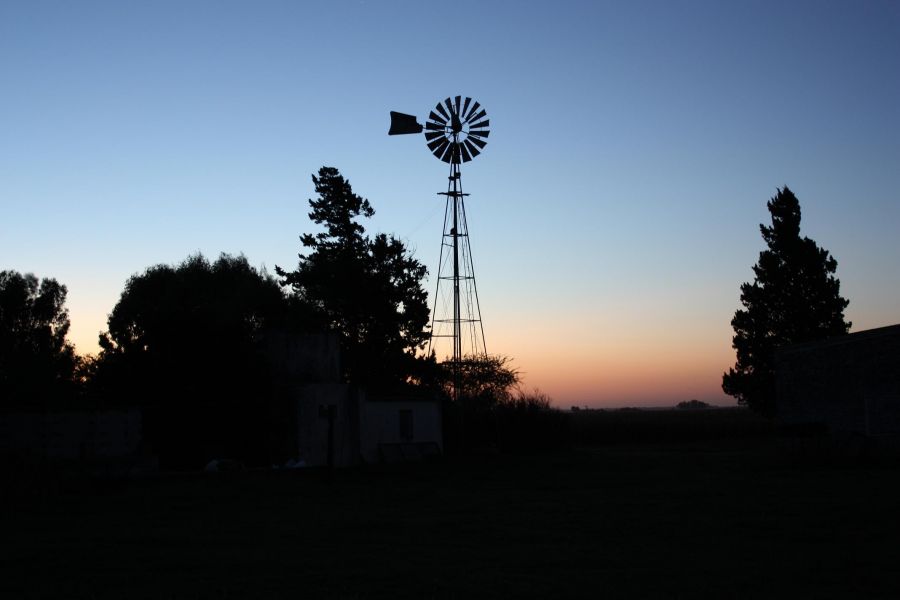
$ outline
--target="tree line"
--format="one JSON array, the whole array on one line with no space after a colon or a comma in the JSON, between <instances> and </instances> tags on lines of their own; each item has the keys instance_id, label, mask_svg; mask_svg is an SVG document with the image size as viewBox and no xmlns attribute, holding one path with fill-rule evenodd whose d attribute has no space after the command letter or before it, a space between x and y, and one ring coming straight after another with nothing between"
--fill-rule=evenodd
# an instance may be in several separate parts
<instances>
[{"instance_id":1,"label":"tree line","mask_svg":"<svg viewBox=\"0 0 900 600\"><path fill-rule=\"evenodd\" d=\"M349 182L335 168L323 167L313 179L318 197L310 200L310 219L325 231L303 235L298 267L291 271L276 267L277 278L250 265L245 257L223 254L212 261L201 255L191 256L177 266L155 265L129 278L99 338L100 352L96 357L77 357L66 338L70 323L65 305L67 288L56 281L4 270L0 279L0 313L2 352L0 379L5 404L62 403L73 386L83 384L81 392L110 399L125 389L130 397L156 395L155 382L183 373L177 380L189 389L198 385L233 387L243 372L260 368L253 356L261 336L272 329L300 332L332 331L339 335L343 354L342 377L346 381L379 389L401 387L417 377L421 361L415 357L427 339L428 299L422 284L426 271L397 238L383 234L368 236L360 220L375 214L368 201L354 193Z\"/></svg>"},{"instance_id":2,"label":"tree line","mask_svg":"<svg viewBox=\"0 0 900 600\"><path fill-rule=\"evenodd\" d=\"M284 454L284 436L271 435L289 421L290 407L280 400L285 382L266 355L262 342L269 331L293 333L332 332L340 338L342 380L380 394L423 391L448 397L450 375L434 357L421 354L428 337L429 312L423 283L427 270L397 238L386 234L368 235L362 221L375 215L370 202L358 195L336 168L324 167L312 178L317 196L309 200L309 218L321 231L302 235L299 261L294 271L276 267L274 276L251 266L245 257L223 254L212 261L198 254L177 265L155 265L129 278L100 335L100 353L93 357L77 356L67 337L66 287L53 279L10 271L0 271L0 410L49 410L137 405L144 408L149 442L175 456L197 454L245 457L260 463ZM766 246L754 268L755 281L741 285L741 304L732 321L737 362L723 377L723 389L743 405L770 417L774 414L774 352L779 346L847 333L850 326L842 314L848 302L840 296L834 257L808 238L800 236L800 204L786 186L768 202L773 224L760 226ZM476 417L501 407L512 415L549 410L550 400L541 394L518 394L519 374L503 356L467 362L461 373L466 407L448 407L449 411L467 410L471 426L497 430L497 419Z\"/></svg>"},{"instance_id":3,"label":"tree line","mask_svg":"<svg viewBox=\"0 0 900 600\"><path fill-rule=\"evenodd\" d=\"M145 439L165 464L196 464L205 456L228 456L262 464L291 454L286 445L292 436L283 429L292 423L288 389L292 384L267 352L266 339L271 332L294 334L330 332L340 339L340 381L364 387L371 394L425 394L446 398L451 378L443 364L421 352L428 339L429 308L423 284L427 271L398 238L386 234L368 235L362 221L375 215L370 202L358 195L336 168L324 167L312 178L317 196L309 200L309 218L321 231L302 235L299 262L294 270L276 267L274 276L250 265L246 257L223 254L213 261L201 255L190 256L179 265L155 265L129 278L99 337L99 355L79 358L66 338L69 327L65 286L56 281L4 270L0 278L0 410L54 410L138 406L143 409ZM489 357L472 363L465 378L471 406L513 406L527 400L534 406L550 408L544 397L512 394L520 379L505 357Z\"/></svg>"}]
</instances>

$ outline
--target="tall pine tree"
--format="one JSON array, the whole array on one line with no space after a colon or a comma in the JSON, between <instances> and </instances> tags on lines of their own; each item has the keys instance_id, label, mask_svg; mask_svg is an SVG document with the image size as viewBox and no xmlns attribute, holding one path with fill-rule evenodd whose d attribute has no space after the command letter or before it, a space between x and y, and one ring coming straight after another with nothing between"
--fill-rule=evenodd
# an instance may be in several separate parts
<instances>
[{"instance_id":1,"label":"tall pine tree","mask_svg":"<svg viewBox=\"0 0 900 600\"><path fill-rule=\"evenodd\" d=\"M775 416L774 354L776 349L787 344L813 341L847 333L852 325L843 318L848 301L840 296L840 282L834 275L838 262L809 238L800 236L801 212L799 202L786 185L767 204L772 220L772 226L760 225L762 236L769 249L760 252L759 262L753 267L755 281L741 285L741 302L745 308L737 310L731 323L734 330L733 344L737 359L736 365L723 375L723 390L737 399L739 403L767 416Z\"/></svg>"},{"instance_id":2,"label":"tall pine tree","mask_svg":"<svg viewBox=\"0 0 900 600\"><path fill-rule=\"evenodd\" d=\"M375 212L368 201L354 193L350 184L335 168L322 167L313 179L318 197L310 200L310 220L325 228L319 234L303 234L300 239L307 252L300 255L298 268L290 273L276 266L276 273L282 277L282 285L291 286L297 298L312 310L322 326L341 335L343 375L348 382L365 385L374 390L395 389L404 385L419 368L415 355L428 339L428 316L427 295L422 285L427 269L413 257L400 240L384 234L369 238L358 219L372 217Z\"/></svg>"}]
</instances>

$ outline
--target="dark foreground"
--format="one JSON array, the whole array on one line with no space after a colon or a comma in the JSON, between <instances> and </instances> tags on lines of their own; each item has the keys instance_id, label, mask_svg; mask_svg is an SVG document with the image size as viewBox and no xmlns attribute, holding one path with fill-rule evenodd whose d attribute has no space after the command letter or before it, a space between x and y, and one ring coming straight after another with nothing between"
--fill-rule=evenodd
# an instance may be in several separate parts
<instances>
[{"instance_id":1,"label":"dark foreground","mask_svg":"<svg viewBox=\"0 0 900 600\"><path fill-rule=\"evenodd\" d=\"M76 486L58 495L3 509L0 555L0 598L416 598L595 597L618 598L887 598L900 596L900 465L894 460L861 461L785 454L772 438L595 446L539 456L492 455L435 465L339 472L330 484L315 472L169 476L129 483Z\"/></svg>"}]
</instances>

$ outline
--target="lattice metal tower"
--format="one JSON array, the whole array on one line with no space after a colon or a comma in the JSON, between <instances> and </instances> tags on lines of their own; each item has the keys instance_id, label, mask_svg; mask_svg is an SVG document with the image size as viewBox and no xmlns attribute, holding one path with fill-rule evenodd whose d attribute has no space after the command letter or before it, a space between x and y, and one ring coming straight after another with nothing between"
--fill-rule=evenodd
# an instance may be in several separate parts
<instances>
[{"instance_id":1,"label":"lattice metal tower","mask_svg":"<svg viewBox=\"0 0 900 600\"><path fill-rule=\"evenodd\" d=\"M455 400L459 397L459 369L465 359L486 356L486 348L464 201L468 194L463 192L460 164L471 160L479 154L486 145L490 124L485 111L479 103L467 97L456 96L438 103L430 113L424 127L418 123L415 116L391 111L390 135L421 133L424 128L427 145L435 156L451 166L447 191L438 193L446 197L446 205L428 352L434 351L438 358L452 363Z\"/></svg>"}]
</instances>

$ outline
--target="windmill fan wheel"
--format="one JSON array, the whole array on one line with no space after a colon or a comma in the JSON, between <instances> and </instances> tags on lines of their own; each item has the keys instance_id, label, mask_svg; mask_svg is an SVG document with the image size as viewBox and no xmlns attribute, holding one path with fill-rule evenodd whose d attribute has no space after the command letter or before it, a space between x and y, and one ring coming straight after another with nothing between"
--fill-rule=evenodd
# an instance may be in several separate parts
<instances>
[{"instance_id":1,"label":"windmill fan wheel","mask_svg":"<svg viewBox=\"0 0 900 600\"><path fill-rule=\"evenodd\" d=\"M466 97L457 96L453 99L448 98L436 105L435 109L431 111L425 126L425 135L428 147L436 157L447 163L458 164L472 160L484 149L489 132L488 126L490 122L485 111L478 102Z\"/></svg>"}]
</instances>

